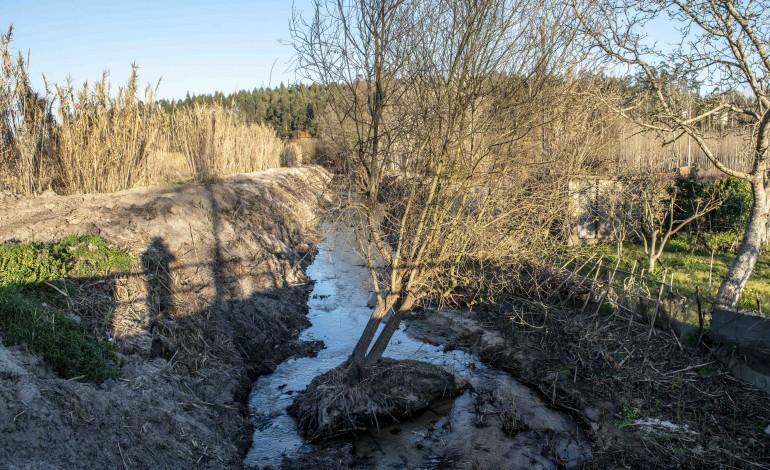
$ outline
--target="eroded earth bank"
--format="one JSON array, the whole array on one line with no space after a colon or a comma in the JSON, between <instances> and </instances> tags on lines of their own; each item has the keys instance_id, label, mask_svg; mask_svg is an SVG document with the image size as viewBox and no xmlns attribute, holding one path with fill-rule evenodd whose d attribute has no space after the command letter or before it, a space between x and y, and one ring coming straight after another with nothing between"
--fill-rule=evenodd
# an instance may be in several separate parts
<instances>
[{"instance_id":1,"label":"eroded earth bank","mask_svg":"<svg viewBox=\"0 0 770 470\"><path fill-rule=\"evenodd\" d=\"M0 241L54 241L71 234L93 234L129 251L133 260L131 271L78 282L84 291L95 290L109 297L108 307L95 316L74 293L62 292L84 324L103 333L115 347L121 375L97 385L59 378L23 346L0 346L0 468L239 468L251 441L252 428L247 419L246 401L253 380L294 354L304 355L308 345L298 340L299 332L309 324L306 316L309 287L304 271L317 239L318 218L326 202L327 173L317 168L294 168L231 176L214 184L135 189L119 193L63 197L52 194L29 200L0 195Z\"/></svg>"}]
</instances>

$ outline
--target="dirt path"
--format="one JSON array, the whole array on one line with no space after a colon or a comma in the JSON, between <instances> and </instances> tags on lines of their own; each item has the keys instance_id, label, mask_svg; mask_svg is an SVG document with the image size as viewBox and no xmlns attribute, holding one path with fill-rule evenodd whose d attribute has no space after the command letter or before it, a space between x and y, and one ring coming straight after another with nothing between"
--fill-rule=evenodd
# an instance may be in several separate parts
<instances>
[{"instance_id":1,"label":"dirt path","mask_svg":"<svg viewBox=\"0 0 770 470\"><path fill-rule=\"evenodd\" d=\"M128 249L136 260L132 272L92 282L113 284L114 303L102 320L124 363L121 377L98 386L60 379L47 372L38 359L21 348L0 346L0 468L239 468L250 443L251 428L245 415L246 396L255 377L272 369L292 354L301 354L312 347L295 339L306 323L308 286L303 270L315 244L317 218L326 200L324 192L329 176L318 168L272 170L255 174L235 175L218 184L135 189L119 193L63 197L52 195L26 200L0 195L0 241L55 240L70 234L95 234Z\"/></svg>"}]
</instances>

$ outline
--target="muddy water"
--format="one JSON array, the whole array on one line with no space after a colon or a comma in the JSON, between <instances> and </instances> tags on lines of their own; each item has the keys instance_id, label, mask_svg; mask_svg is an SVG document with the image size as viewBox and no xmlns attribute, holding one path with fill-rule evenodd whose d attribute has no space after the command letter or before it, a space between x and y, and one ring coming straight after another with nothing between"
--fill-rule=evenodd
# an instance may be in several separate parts
<instances>
[{"instance_id":1,"label":"muddy water","mask_svg":"<svg viewBox=\"0 0 770 470\"><path fill-rule=\"evenodd\" d=\"M504 373L485 367L476 357L458 350L448 352L410 336L403 325L393 338L385 355L397 359L416 359L436 364L461 376L473 386L473 390L454 400L437 404L408 423L397 423L379 427L350 438L358 461L371 468L452 467L463 468L473 465L481 468L523 466L530 468L556 468L557 463L573 468L590 459L590 450L569 418L550 409L530 390ZM326 346L316 357L292 359L280 365L273 374L261 377L252 388L249 406L255 429L252 446L244 463L249 467L279 466L284 458L312 454L316 448L299 437L294 420L285 411L296 393L306 387L314 377L338 365L346 359L364 327L371 311L367 304L372 295L368 273L352 244L351 234L339 230L328 232L306 274L316 282L308 303L311 325L300 337L306 340L322 340Z\"/></svg>"}]
</instances>

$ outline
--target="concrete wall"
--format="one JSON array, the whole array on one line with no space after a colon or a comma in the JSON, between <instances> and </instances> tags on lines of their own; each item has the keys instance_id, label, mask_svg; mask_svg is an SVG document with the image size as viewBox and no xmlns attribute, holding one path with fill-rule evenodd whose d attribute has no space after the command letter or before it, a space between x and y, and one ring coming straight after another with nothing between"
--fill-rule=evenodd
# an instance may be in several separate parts
<instances>
[{"instance_id":1,"label":"concrete wall","mask_svg":"<svg viewBox=\"0 0 770 470\"><path fill-rule=\"evenodd\" d=\"M608 203L612 198L617 198L619 193L622 189L622 183L615 179L588 175L577 175L569 182L570 228L571 226L570 243L589 243L612 238L613 234L612 227L610 220L611 215L607 213Z\"/></svg>"},{"instance_id":2,"label":"concrete wall","mask_svg":"<svg viewBox=\"0 0 770 470\"><path fill-rule=\"evenodd\" d=\"M734 375L742 380L751 383L770 394L770 316L719 309L714 309L709 334L714 342L718 344L717 356L731 368Z\"/></svg>"}]
</instances>

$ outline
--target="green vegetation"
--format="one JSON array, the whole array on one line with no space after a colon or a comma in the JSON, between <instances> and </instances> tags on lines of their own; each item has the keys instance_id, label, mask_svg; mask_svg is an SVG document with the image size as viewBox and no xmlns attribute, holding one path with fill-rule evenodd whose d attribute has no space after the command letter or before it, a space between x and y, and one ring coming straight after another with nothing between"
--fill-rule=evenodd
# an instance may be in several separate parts
<instances>
[{"instance_id":1,"label":"green vegetation","mask_svg":"<svg viewBox=\"0 0 770 470\"><path fill-rule=\"evenodd\" d=\"M712 272L711 251L701 244L690 244L686 236L674 238L668 244L653 275L660 278L665 270L674 276L673 287L691 300L695 299L696 286L700 286L705 308L717 290L734 257L732 250L728 248L735 239L735 234L725 232L712 236L706 233L705 237L710 240L710 245L715 246ZM764 253L760 258L752 275L743 292L739 308L757 311L758 302L763 313L770 313L770 259L770 255ZM646 265L646 257L641 243L625 242L619 269L630 271L636 261L637 271ZM608 244L594 247L604 258L604 265L611 268L617 262L616 247ZM711 292L709 292L709 274L711 270Z\"/></svg>"},{"instance_id":2,"label":"green vegetation","mask_svg":"<svg viewBox=\"0 0 770 470\"><path fill-rule=\"evenodd\" d=\"M56 243L50 244L37 242L19 243L6 242L0 245L0 335L5 343L11 345L24 344L32 351L42 357L45 363L56 373L65 378L79 378L98 383L119 375L112 345L104 339L88 333L81 323L80 319L69 311L67 303L61 293L73 290L72 286L78 279L109 275L130 270L131 258L125 251L111 246L102 238L90 236L69 236Z\"/></svg>"}]
</instances>

